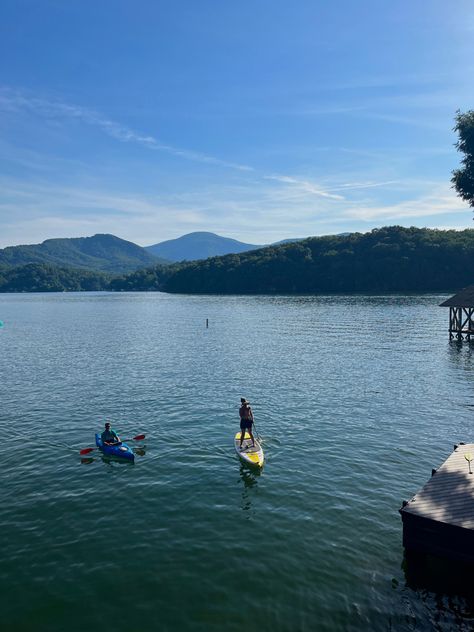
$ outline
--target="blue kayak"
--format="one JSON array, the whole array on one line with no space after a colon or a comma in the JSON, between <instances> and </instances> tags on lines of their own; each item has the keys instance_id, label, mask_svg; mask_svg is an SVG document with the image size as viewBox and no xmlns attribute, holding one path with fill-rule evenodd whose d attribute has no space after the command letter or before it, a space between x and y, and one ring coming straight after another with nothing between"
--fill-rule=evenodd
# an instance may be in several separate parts
<instances>
[{"instance_id":1,"label":"blue kayak","mask_svg":"<svg viewBox=\"0 0 474 632\"><path fill-rule=\"evenodd\" d=\"M133 452L131 448L125 443L121 442L117 444L113 445L103 445L100 433L95 435L96 441L96 445L99 449L105 456L118 458L126 460L133 462L135 457Z\"/></svg>"}]
</instances>

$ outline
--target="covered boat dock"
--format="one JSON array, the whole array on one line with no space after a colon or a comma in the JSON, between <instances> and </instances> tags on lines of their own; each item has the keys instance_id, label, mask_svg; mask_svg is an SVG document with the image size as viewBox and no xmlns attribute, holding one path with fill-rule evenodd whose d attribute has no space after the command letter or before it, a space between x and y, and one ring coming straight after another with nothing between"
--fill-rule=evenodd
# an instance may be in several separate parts
<instances>
[{"instance_id":1,"label":"covered boat dock","mask_svg":"<svg viewBox=\"0 0 474 632\"><path fill-rule=\"evenodd\" d=\"M455 295L443 302L440 306L450 308L449 327L449 332L450 340L455 339L459 341L465 340L470 341L474 334L474 284L465 288Z\"/></svg>"}]
</instances>

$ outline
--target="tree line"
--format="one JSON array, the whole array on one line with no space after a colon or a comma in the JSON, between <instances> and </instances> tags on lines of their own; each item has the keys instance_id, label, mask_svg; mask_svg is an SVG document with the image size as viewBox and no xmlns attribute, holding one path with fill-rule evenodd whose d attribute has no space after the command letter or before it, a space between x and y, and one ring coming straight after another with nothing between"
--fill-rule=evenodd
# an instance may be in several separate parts
<instances>
[{"instance_id":1,"label":"tree line","mask_svg":"<svg viewBox=\"0 0 474 632\"><path fill-rule=\"evenodd\" d=\"M376 229L368 233L353 233L348 235L316 237L297 242L263 248L259 250L164 266L160 265L138 270L127 275L113 276L97 272L39 264L0 269L0 292L71 291L161 291L177 293L220 293L224 294L277 293L356 293L452 291L474 283L474 230L468 229L463 231L408 228L395 226Z\"/></svg>"},{"instance_id":2,"label":"tree line","mask_svg":"<svg viewBox=\"0 0 474 632\"><path fill-rule=\"evenodd\" d=\"M450 291L474 283L474 230L454 231L396 227L389 227L373 230L366 234L356 233L345 236L327 236L307 239L299 242L264 248L259 250L185 263L167 268L158 267L147 271L139 271L111 282L114 289L159 289L169 292L200 293L333 293L423 291Z\"/></svg>"},{"instance_id":3,"label":"tree line","mask_svg":"<svg viewBox=\"0 0 474 632\"><path fill-rule=\"evenodd\" d=\"M75 291L97 291L110 289L110 277L104 273L76 268L68 268L47 264L39 264L33 263L20 266L0 266L0 292L52 292Z\"/></svg>"}]
</instances>

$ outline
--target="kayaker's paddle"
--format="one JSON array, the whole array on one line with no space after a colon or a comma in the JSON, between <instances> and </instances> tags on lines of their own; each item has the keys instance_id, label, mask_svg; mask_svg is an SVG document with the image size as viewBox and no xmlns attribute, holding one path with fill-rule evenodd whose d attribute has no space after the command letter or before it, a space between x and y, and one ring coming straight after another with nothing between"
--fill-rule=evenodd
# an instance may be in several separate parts
<instances>
[{"instance_id":1,"label":"kayaker's paddle","mask_svg":"<svg viewBox=\"0 0 474 632\"><path fill-rule=\"evenodd\" d=\"M80 450L80 454L83 455L89 454L91 452L97 449L92 447L91 448L87 448Z\"/></svg>"},{"instance_id":2,"label":"kayaker's paddle","mask_svg":"<svg viewBox=\"0 0 474 632\"><path fill-rule=\"evenodd\" d=\"M93 451L99 449L96 447L89 447L91 448L87 448L80 450L80 454L83 455L88 454ZM141 434L134 437L130 439L126 439L122 441L130 441L132 440L137 441L142 440L145 438L145 434Z\"/></svg>"},{"instance_id":3,"label":"kayaker's paddle","mask_svg":"<svg viewBox=\"0 0 474 632\"><path fill-rule=\"evenodd\" d=\"M145 434L140 434L142 435L138 435L130 439L125 439L122 441L130 441L132 440L137 441L145 439Z\"/></svg>"}]
</instances>

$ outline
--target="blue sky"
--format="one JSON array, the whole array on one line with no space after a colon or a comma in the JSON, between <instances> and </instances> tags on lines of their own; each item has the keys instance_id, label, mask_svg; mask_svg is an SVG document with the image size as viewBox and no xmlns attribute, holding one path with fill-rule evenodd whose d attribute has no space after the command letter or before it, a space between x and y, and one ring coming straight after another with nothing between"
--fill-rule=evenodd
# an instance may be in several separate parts
<instances>
[{"instance_id":1,"label":"blue sky","mask_svg":"<svg viewBox=\"0 0 474 632\"><path fill-rule=\"evenodd\" d=\"M241 0L237 2L213 0L3 0L0 9L0 246L39 242L49 238L111 233L144 246L204 229L257 245L292 237L367 230L384 225L472 228L472 210L451 190L450 175L460 162L452 129L455 112L474 108L474 3L470 0L430 0L426 2L361 0Z\"/></svg>"}]
</instances>

